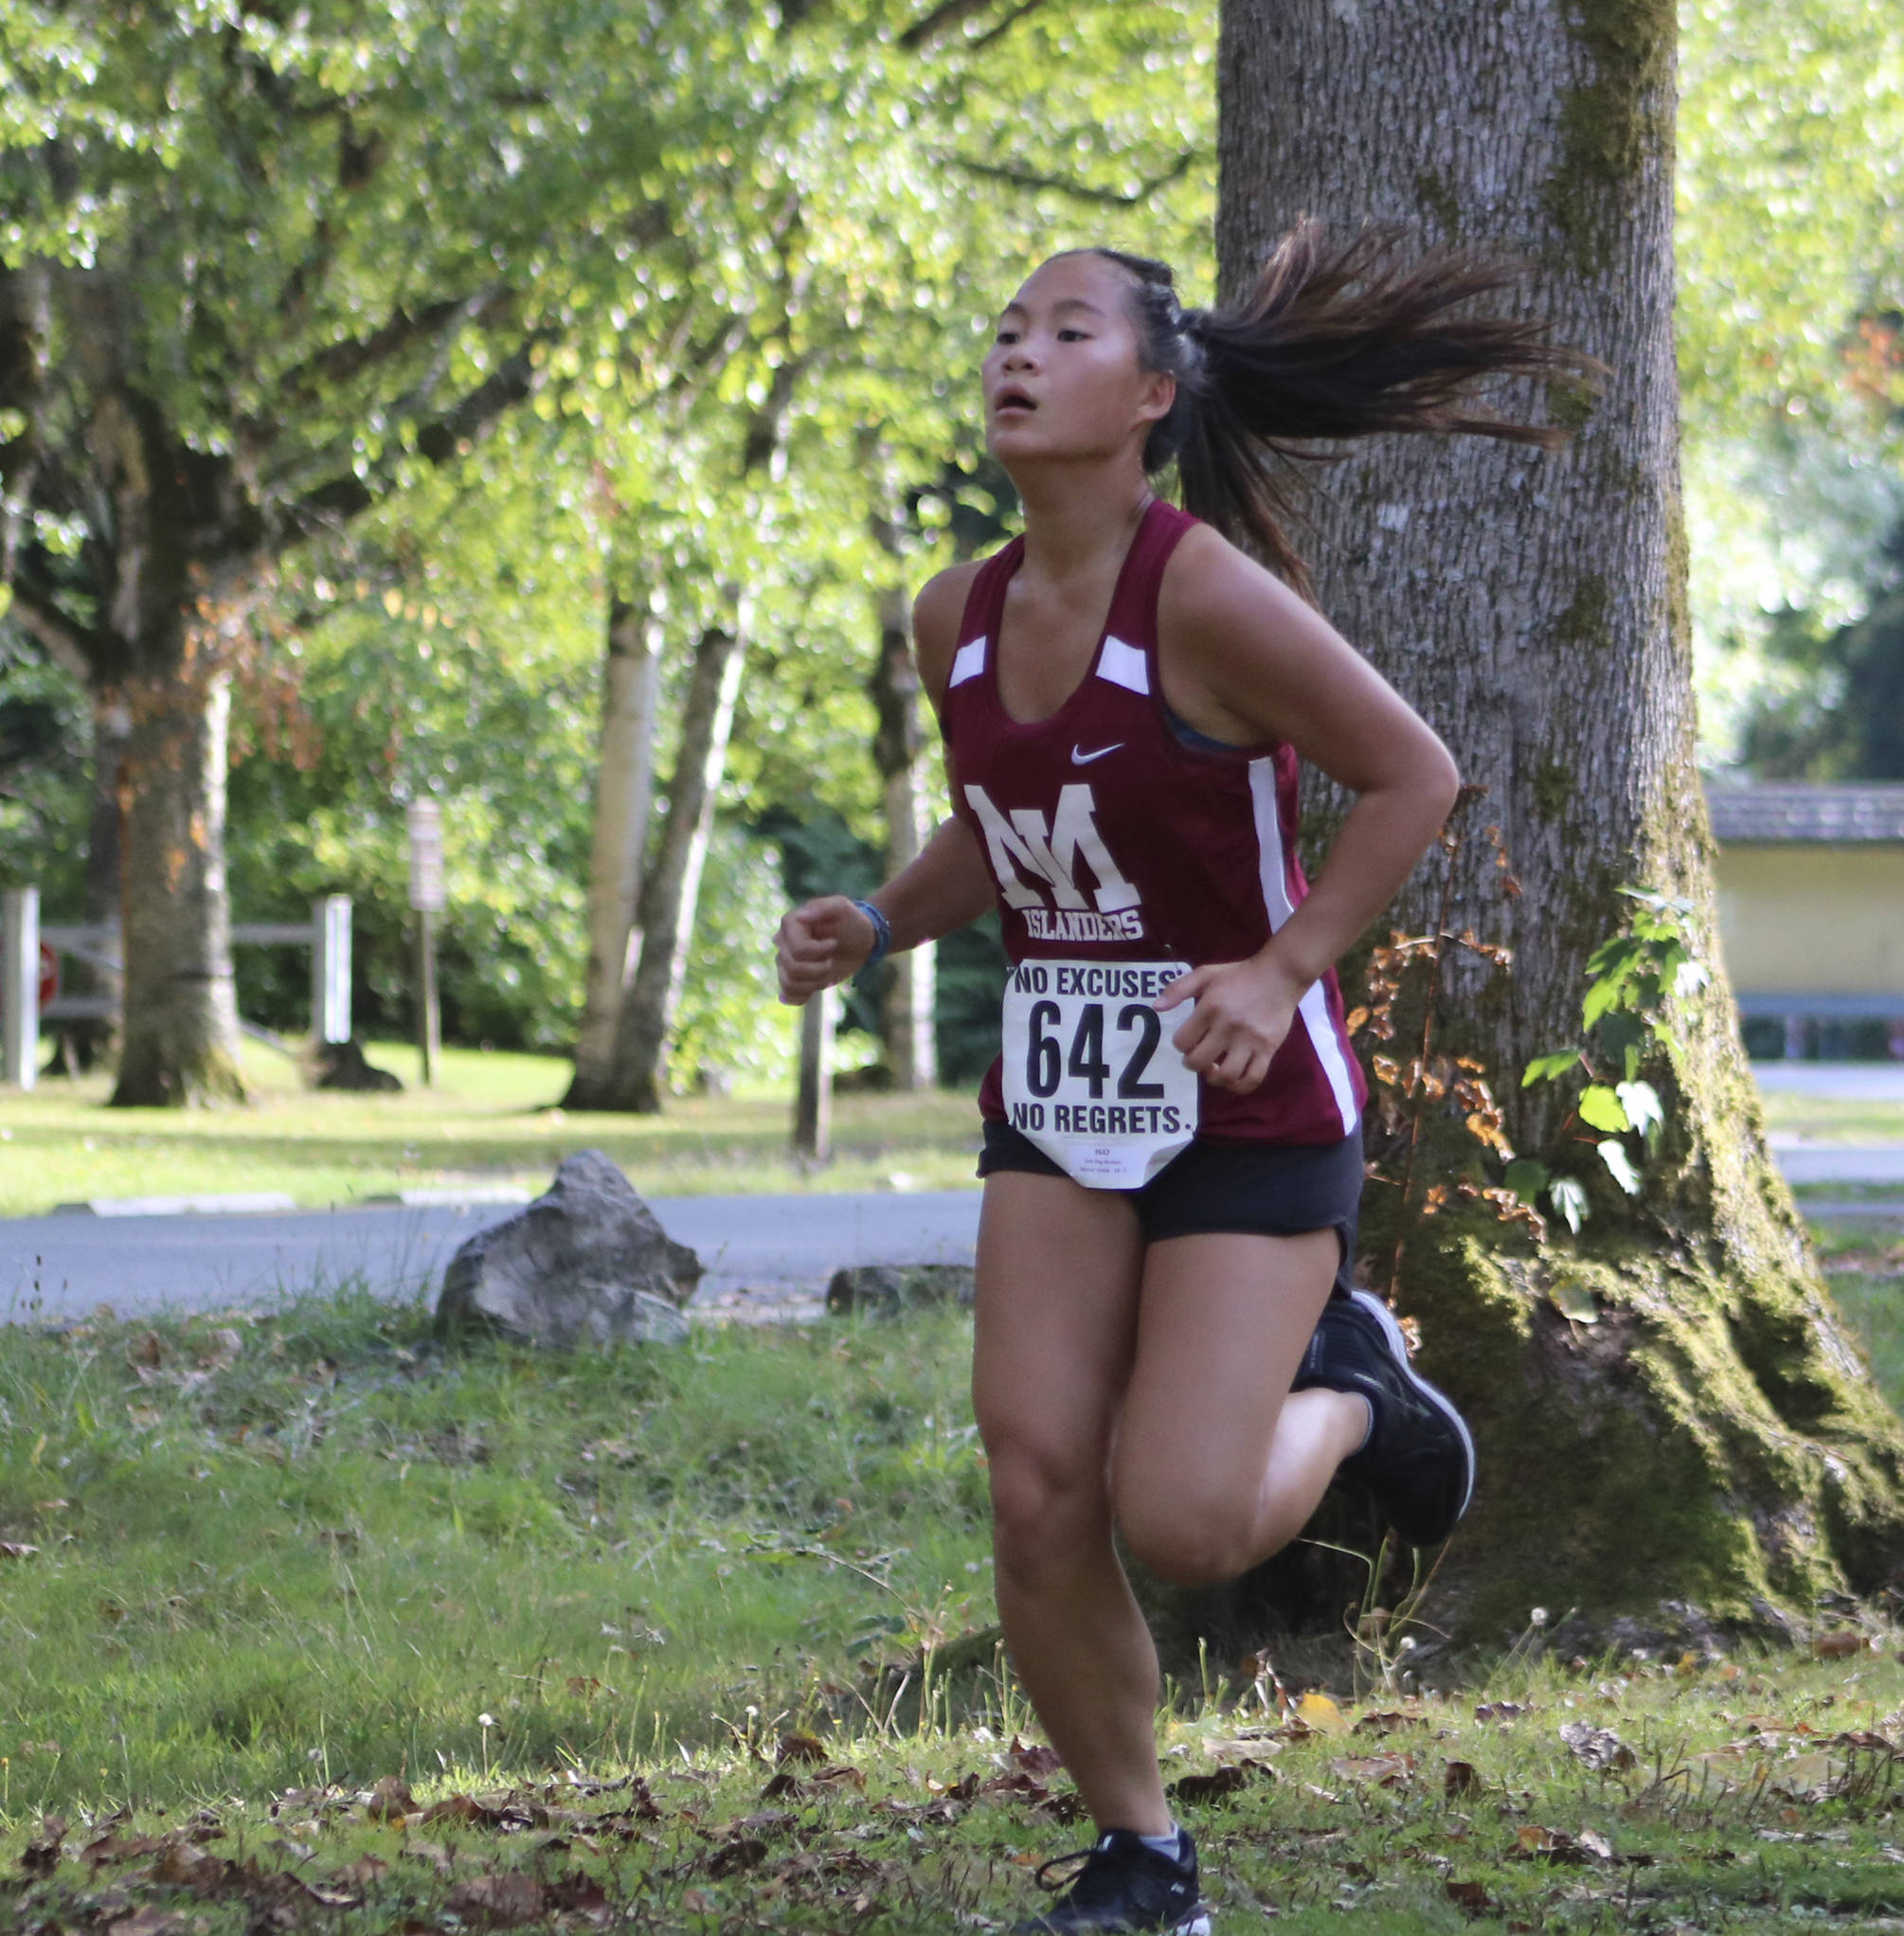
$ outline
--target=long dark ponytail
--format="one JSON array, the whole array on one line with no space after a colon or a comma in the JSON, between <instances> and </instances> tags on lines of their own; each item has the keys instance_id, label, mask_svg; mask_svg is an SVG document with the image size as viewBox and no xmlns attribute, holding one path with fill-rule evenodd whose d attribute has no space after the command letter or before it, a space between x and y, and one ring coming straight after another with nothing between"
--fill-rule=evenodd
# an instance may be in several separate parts
<instances>
[{"instance_id":1,"label":"long dark ponytail","mask_svg":"<svg viewBox=\"0 0 1904 1936\"><path fill-rule=\"evenodd\" d=\"M1149 473L1177 464L1184 507L1258 554L1306 598L1314 598L1310 576L1284 526L1300 516L1304 467L1341 455L1323 446L1384 432L1468 433L1552 448L1567 440L1565 429L1506 420L1471 400L1475 382L1497 371L1576 380L1605 374L1605 366L1580 352L1546 342L1540 322L1451 314L1472 299L1515 287L1518 276L1511 265L1467 251L1441 251L1410 261L1401 259L1406 231L1374 224L1343 241L1329 242L1322 223L1305 217L1276 246L1242 304L1206 311L1181 307L1168 264L1109 249L1094 251L1129 272L1142 364L1177 378L1177 402L1151 432L1142 457Z\"/></svg>"}]
</instances>

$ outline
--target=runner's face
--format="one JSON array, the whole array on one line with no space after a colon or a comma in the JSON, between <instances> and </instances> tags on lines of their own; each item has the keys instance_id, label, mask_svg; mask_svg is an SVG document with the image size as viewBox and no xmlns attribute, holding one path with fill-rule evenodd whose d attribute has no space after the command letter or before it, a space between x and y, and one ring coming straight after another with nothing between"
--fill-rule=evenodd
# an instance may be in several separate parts
<instances>
[{"instance_id":1,"label":"runner's face","mask_svg":"<svg viewBox=\"0 0 1904 1936\"><path fill-rule=\"evenodd\" d=\"M989 446L1010 471L1015 461L1114 457L1131 446L1140 451L1150 425L1167 412L1175 390L1172 378L1141 367L1137 332L1128 313L1126 272L1099 256L1087 252L1051 258L1033 272L1000 315L994 344L982 367Z\"/></svg>"}]
</instances>

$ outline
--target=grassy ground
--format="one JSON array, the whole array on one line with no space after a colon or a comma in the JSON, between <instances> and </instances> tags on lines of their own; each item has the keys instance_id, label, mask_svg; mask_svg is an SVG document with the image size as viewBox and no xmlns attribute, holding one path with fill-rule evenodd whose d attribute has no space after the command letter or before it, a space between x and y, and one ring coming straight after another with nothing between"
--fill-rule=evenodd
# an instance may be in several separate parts
<instances>
[{"instance_id":1,"label":"grassy ground","mask_svg":"<svg viewBox=\"0 0 1904 1936\"><path fill-rule=\"evenodd\" d=\"M43 1213L60 1203L99 1197L283 1191L302 1207L348 1203L414 1186L509 1182L540 1192L562 1156L585 1146L605 1149L645 1195L745 1191L973 1187L979 1119L969 1095L836 1096L834 1120L835 1161L806 1174L788 1156L792 1100L784 1094L674 1099L662 1116L567 1115L555 1106L569 1081L569 1065L554 1058L448 1049L433 1089L416 1087L417 1053L403 1045L371 1045L370 1059L411 1085L399 1096L308 1091L292 1061L261 1044L246 1042L246 1065L257 1101L247 1109L178 1111L104 1109L107 1081L45 1079L31 1092L0 1091L0 1216Z\"/></svg>"},{"instance_id":2,"label":"grassy ground","mask_svg":"<svg viewBox=\"0 0 1904 1936\"><path fill-rule=\"evenodd\" d=\"M1762 1093L1768 1127L1775 1133L1794 1134L1823 1142L1874 1143L1904 1141L1904 1101L1831 1098L1773 1090Z\"/></svg>"},{"instance_id":3,"label":"grassy ground","mask_svg":"<svg viewBox=\"0 0 1904 1936\"><path fill-rule=\"evenodd\" d=\"M0 1336L0 1927L187 1936L298 1927L421 1933L519 1924L674 1930L994 1927L1031 1903L1030 1867L1080 1839L1067 1790L982 1640L979 1670L921 1688L922 1662L992 1619L981 1466L965 1396L966 1318L699 1334L689 1347L561 1358L435 1345L424 1314L344 1294L257 1314ZM1860 1614L1821 1612L1823 1650L1731 1659L1541 1659L1537 1628L1479 1684L1423 1694L1402 1677L1405 1656L1338 1654L1277 1689L1212 1664L1161 1725L1159 1750L1204 1849L1223 1928L1263 1912L1320 1931L1351 1909L1377 1929L1869 1929L1904 1917L1904 1677L1895 1635ZM1894 1400L1904 1399L1904 1244L1877 1226L1828 1232L1834 1282Z\"/></svg>"},{"instance_id":4,"label":"grassy ground","mask_svg":"<svg viewBox=\"0 0 1904 1936\"><path fill-rule=\"evenodd\" d=\"M404 1044L373 1044L370 1057L411 1085L396 1097L308 1091L291 1059L250 1041L244 1050L256 1100L249 1109L197 1111L106 1110L107 1081L47 1079L28 1094L0 1089L0 1216L43 1213L60 1203L96 1197L282 1191L302 1207L346 1204L412 1187L506 1182L539 1192L563 1156L588 1145L606 1149L645 1194L743 1191L972 1188L978 1116L964 1092L920 1097L841 1095L835 1100L835 1161L805 1174L788 1156L791 1099L782 1093L673 1100L662 1116L567 1116L556 1106L570 1075L567 1063L553 1058L448 1049L434 1089L417 1089L417 1053ZM1844 1102L1773 1093L1765 1099L1771 1127L1828 1140L1904 1140L1904 1103ZM1857 1195L1857 1189L1818 1185L1813 1194Z\"/></svg>"}]
</instances>

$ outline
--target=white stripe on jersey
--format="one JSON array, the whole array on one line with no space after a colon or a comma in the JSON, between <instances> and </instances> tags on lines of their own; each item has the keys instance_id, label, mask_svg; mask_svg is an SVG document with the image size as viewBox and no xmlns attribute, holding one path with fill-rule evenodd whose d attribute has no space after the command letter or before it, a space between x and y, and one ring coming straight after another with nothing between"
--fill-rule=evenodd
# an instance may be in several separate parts
<instances>
[{"instance_id":1,"label":"white stripe on jersey","mask_svg":"<svg viewBox=\"0 0 1904 1936\"><path fill-rule=\"evenodd\" d=\"M1148 695L1150 689L1147 656L1142 650L1107 634L1105 638L1097 668L1098 676L1140 695Z\"/></svg>"},{"instance_id":2,"label":"white stripe on jersey","mask_svg":"<svg viewBox=\"0 0 1904 1936\"><path fill-rule=\"evenodd\" d=\"M1264 757L1250 761L1248 769L1255 826L1258 837L1261 884L1272 934L1280 930L1295 910L1289 897L1273 758ZM1302 995L1298 1010L1338 1106L1345 1137L1356 1130L1357 1117L1354 1089L1347 1064L1347 1047L1336 1029L1321 981L1317 981Z\"/></svg>"},{"instance_id":3,"label":"white stripe on jersey","mask_svg":"<svg viewBox=\"0 0 1904 1936\"><path fill-rule=\"evenodd\" d=\"M955 655L948 682L948 689L956 687L976 676L983 670L988 640L983 636L959 648Z\"/></svg>"}]
</instances>

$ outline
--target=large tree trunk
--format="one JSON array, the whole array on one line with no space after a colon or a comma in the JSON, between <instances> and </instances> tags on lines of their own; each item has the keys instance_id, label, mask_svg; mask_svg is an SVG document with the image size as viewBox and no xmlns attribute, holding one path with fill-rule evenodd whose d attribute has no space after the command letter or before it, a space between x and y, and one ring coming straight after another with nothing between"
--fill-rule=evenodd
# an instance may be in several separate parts
<instances>
[{"instance_id":1,"label":"large tree trunk","mask_svg":"<svg viewBox=\"0 0 1904 1936\"><path fill-rule=\"evenodd\" d=\"M635 923L653 789L653 762L659 675L658 627L650 610L611 595L606 631L602 742L593 823L588 895L589 950L584 1012L576 1048L574 1076L565 1106L597 1107L610 1082L616 1028L639 941Z\"/></svg>"},{"instance_id":2,"label":"large tree trunk","mask_svg":"<svg viewBox=\"0 0 1904 1936\"><path fill-rule=\"evenodd\" d=\"M642 937L638 965L617 1024L611 1069L603 1095L576 1105L655 1114L660 1109L667 1047L684 981L702 869L711 828L746 648L745 616L733 628L709 628L696 644L674 777L656 854L642 886L638 916Z\"/></svg>"},{"instance_id":3,"label":"large tree trunk","mask_svg":"<svg viewBox=\"0 0 1904 1936\"><path fill-rule=\"evenodd\" d=\"M231 692L229 671L186 661L175 669L128 682L132 726L122 773L130 809L125 821L122 883L125 978L124 1036L113 1104L123 1106L243 1099L225 861L225 793Z\"/></svg>"},{"instance_id":4,"label":"large tree trunk","mask_svg":"<svg viewBox=\"0 0 1904 1936\"><path fill-rule=\"evenodd\" d=\"M125 1002L116 1107L242 1100L225 853L230 676L228 639L241 611L248 566L241 534L250 530L242 505L197 502L186 487L195 459L168 428L158 406L125 381L134 319L131 293L109 279L88 289L75 312L81 356L100 379L88 442L110 511L88 546L89 562L104 594L87 649L96 686L117 690L132 717L121 778L125 808L122 872ZM205 553L225 553L215 569L206 566ZM192 528L209 511L215 530Z\"/></svg>"},{"instance_id":5,"label":"large tree trunk","mask_svg":"<svg viewBox=\"0 0 1904 1936\"><path fill-rule=\"evenodd\" d=\"M1604 394L1555 393L1547 407L1578 435L1556 456L1484 439L1385 439L1329 472L1309 546L1324 610L1448 739L1467 780L1489 789L1454 857L1432 855L1392 916L1411 935L1471 931L1514 949L1507 972L1459 947L1446 948L1434 1048L1483 1061L1516 1148L1588 1182L1591 1211L1576 1240L1557 1226L1540 1246L1474 1204L1422 1221L1423 1184L1501 1178L1452 1111L1429 1109L1409 1203L1393 1181L1365 1193L1373 1278L1384 1290L1400 1246L1396 1304L1421 1325L1423 1364L1471 1417L1481 1454L1476 1501L1435 1578L1428 1616L1463 1640L1487 1644L1525 1627L1530 1607L1578 1608L1582 1634L1676 1601L1736 1624L1778 1625L1827 1590L1869 1593L1896 1579L1904 1550L1904 1439L1823 1287L1803 1227L1772 1160L1717 956L1711 842L1696 769L1673 340L1674 12L1657 0L1608 0L1583 12L1558 0L1387 9L1306 0L1227 0L1221 48L1221 267L1226 291L1241 291L1274 238L1305 212L1339 226L1399 219L1424 239L1523 257L1526 310L1612 367ZM1653 1052L1644 1072L1665 1098L1666 1130L1633 1199L1622 1193L1571 1112L1580 1080L1520 1089L1529 1058L1579 1042L1587 957L1629 919L1628 883L1685 897L1693 946L1715 972L1710 988L1673 1006L1679 1049ZM1505 899L1486 823L1498 823L1522 892ZM1374 1120L1371 1154L1395 1178L1407 1158ZM1266 1570L1286 1604L1311 1556Z\"/></svg>"},{"instance_id":6,"label":"large tree trunk","mask_svg":"<svg viewBox=\"0 0 1904 1936\"><path fill-rule=\"evenodd\" d=\"M873 753L883 780L887 845L886 875L889 879L916 857L927 834L926 775L923 764L927 739L922 716L920 680L910 649L908 601L896 587L883 594L879 603L879 647L869 688L878 716ZM888 1066L895 1086L907 1091L936 1087L935 999L935 945L929 941L890 959L881 1012L881 1028Z\"/></svg>"}]
</instances>

